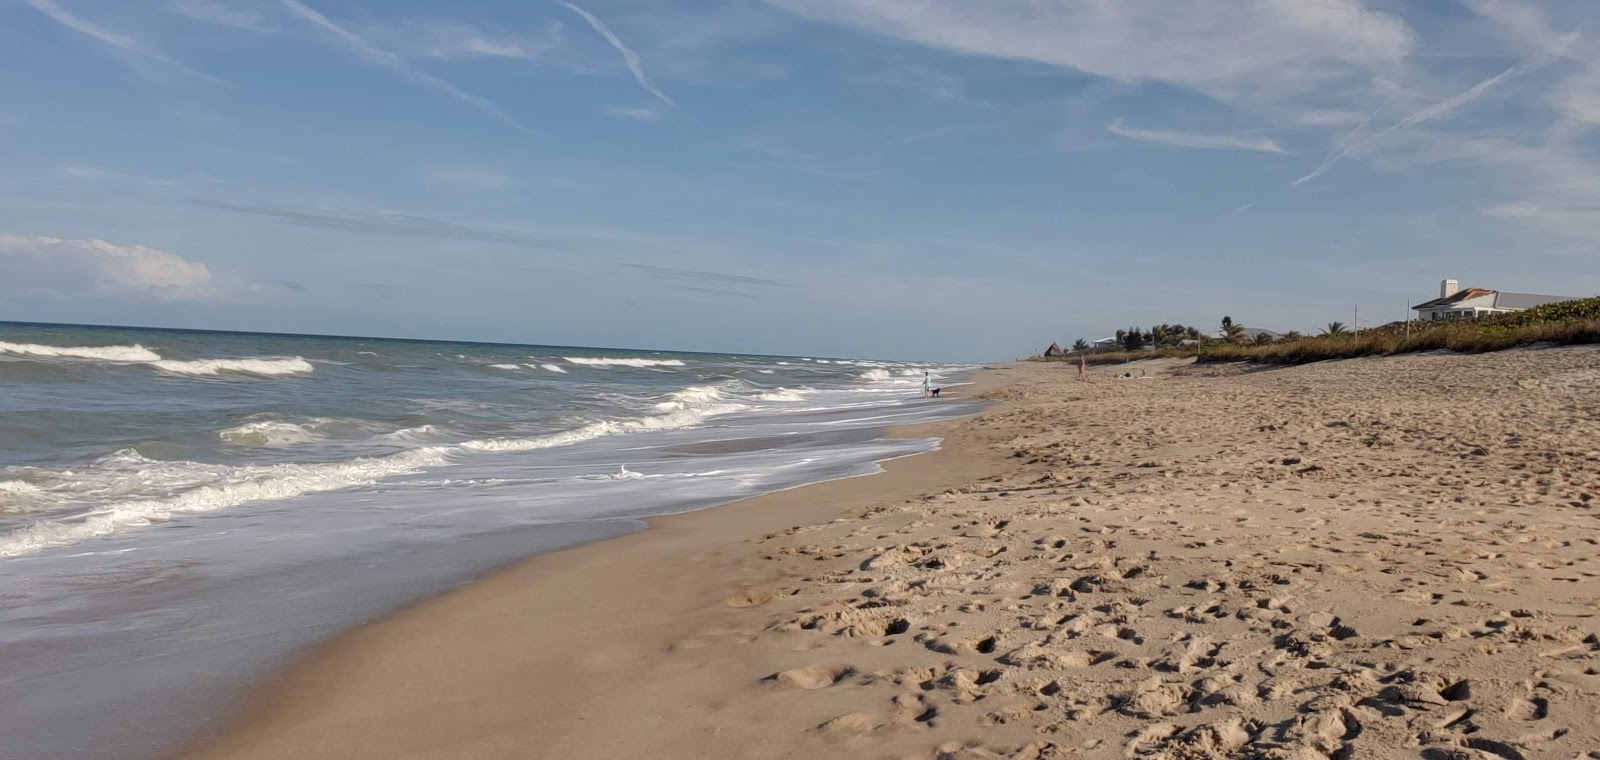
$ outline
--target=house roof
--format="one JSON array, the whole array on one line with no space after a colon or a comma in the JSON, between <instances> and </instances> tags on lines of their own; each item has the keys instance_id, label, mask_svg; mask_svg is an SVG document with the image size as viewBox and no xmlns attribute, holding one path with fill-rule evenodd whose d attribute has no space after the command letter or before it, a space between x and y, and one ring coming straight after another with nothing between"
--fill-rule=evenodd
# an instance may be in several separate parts
<instances>
[{"instance_id":1,"label":"house roof","mask_svg":"<svg viewBox=\"0 0 1600 760\"><path fill-rule=\"evenodd\" d=\"M1450 296L1432 300L1415 306L1413 310L1434 309L1445 308L1458 305L1464 302L1485 296L1496 295L1496 291L1479 288L1466 288Z\"/></svg>"},{"instance_id":2,"label":"house roof","mask_svg":"<svg viewBox=\"0 0 1600 760\"><path fill-rule=\"evenodd\" d=\"M1467 288L1451 296L1430 301L1415 306L1413 310L1427 310L1446 309L1457 306L1467 301L1487 296L1494 296L1493 308L1522 310L1553 303L1557 303L1579 299L1575 297L1502 292L1479 288Z\"/></svg>"},{"instance_id":3,"label":"house roof","mask_svg":"<svg viewBox=\"0 0 1600 760\"><path fill-rule=\"evenodd\" d=\"M1513 293L1499 292L1496 297L1495 308L1526 309L1549 304L1575 300L1580 300L1576 297Z\"/></svg>"},{"instance_id":4,"label":"house roof","mask_svg":"<svg viewBox=\"0 0 1600 760\"><path fill-rule=\"evenodd\" d=\"M1261 328L1241 327L1244 337L1248 340L1252 341L1256 340L1263 334L1275 340L1283 338L1282 334L1274 331ZM1226 332L1220 330L1209 334L1207 337L1216 340L1222 340L1227 338Z\"/></svg>"}]
</instances>

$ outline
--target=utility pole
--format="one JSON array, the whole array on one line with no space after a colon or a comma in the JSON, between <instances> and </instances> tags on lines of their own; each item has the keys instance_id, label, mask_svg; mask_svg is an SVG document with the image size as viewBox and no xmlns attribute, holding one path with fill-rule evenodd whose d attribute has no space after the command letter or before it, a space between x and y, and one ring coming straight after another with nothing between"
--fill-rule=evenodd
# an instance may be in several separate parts
<instances>
[{"instance_id":1,"label":"utility pole","mask_svg":"<svg viewBox=\"0 0 1600 760\"><path fill-rule=\"evenodd\" d=\"M1359 305L1354 306L1354 313L1352 327L1353 336L1358 337L1360 329L1359 324L1360 324L1359 313Z\"/></svg>"},{"instance_id":2,"label":"utility pole","mask_svg":"<svg viewBox=\"0 0 1600 760\"><path fill-rule=\"evenodd\" d=\"M1409 340L1412 311L1412 303L1408 300L1405 316L1406 327L1405 336L1407 340Z\"/></svg>"}]
</instances>

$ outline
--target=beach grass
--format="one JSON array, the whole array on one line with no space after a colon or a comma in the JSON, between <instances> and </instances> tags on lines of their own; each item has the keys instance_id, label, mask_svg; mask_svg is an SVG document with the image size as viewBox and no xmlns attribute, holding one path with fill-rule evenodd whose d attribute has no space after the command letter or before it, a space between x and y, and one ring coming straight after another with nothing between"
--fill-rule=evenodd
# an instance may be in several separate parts
<instances>
[{"instance_id":1,"label":"beach grass","mask_svg":"<svg viewBox=\"0 0 1600 760\"><path fill-rule=\"evenodd\" d=\"M1440 350L1469 354L1485 353L1532 345L1568 345L1600 343L1600 297L1536 307L1530 310L1469 320L1442 322L1400 322L1351 334L1322 335L1260 344L1233 344L1214 340L1201 346L1159 348L1154 350L1110 352L1085 355L1084 361L1092 367L1155 358L1194 358L1201 362L1243 362L1290 365L1330 360L1393 355ZM1079 357L1070 354L1059 360L1075 364Z\"/></svg>"}]
</instances>

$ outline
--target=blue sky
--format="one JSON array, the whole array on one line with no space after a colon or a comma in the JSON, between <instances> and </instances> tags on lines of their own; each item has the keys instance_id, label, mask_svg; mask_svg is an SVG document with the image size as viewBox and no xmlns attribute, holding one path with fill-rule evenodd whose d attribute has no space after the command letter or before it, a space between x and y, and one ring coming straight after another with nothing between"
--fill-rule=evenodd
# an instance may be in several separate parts
<instances>
[{"instance_id":1,"label":"blue sky","mask_svg":"<svg viewBox=\"0 0 1600 760\"><path fill-rule=\"evenodd\" d=\"M1520 0L1196 0L773 0L624 2L295 0L0 0L0 318L732 351L940 359L1005 359L1036 352L1046 344L1160 321L1213 325L1225 314L1251 326L1308 331L1361 307L1364 320L1393 322L1450 276L1472 286L1573 295L1600 293L1600 3Z\"/></svg>"}]
</instances>

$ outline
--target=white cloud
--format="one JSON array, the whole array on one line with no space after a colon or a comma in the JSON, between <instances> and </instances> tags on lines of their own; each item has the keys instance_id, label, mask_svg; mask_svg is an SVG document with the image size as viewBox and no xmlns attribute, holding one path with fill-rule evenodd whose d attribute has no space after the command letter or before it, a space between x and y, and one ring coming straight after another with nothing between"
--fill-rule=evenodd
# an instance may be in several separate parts
<instances>
[{"instance_id":1,"label":"white cloud","mask_svg":"<svg viewBox=\"0 0 1600 760\"><path fill-rule=\"evenodd\" d=\"M321 29L350 50L375 63L391 70L416 83L434 89L463 102L520 130L528 132L527 128L490 100L465 92L449 82L414 68L399 56L389 51L378 48L362 37L337 24L316 10L297 0L280 0L284 8L296 17Z\"/></svg>"},{"instance_id":2,"label":"white cloud","mask_svg":"<svg viewBox=\"0 0 1600 760\"><path fill-rule=\"evenodd\" d=\"M157 62L167 67L191 76L215 83L222 83L217 78L191 68L157 50L149 47L127 35L114 32L69 12L52 0L22 0L28 5L60 25L96 40L106 45L139 58Z\"/></svg>"},{"instance_id":3,"label":"white cloud","mask_svg":"<svg viewBox=\"0 0 1600 760\"><path fill-rule=\"evenodd\" d=\"M1107 127L1111 133L1128 139L1177 147L1216 150L1240 150L1281 154L1288 152L1276 142L1269 138L1191 133L1178 131L1143 129L1128 126L1119 118Z\"/></svg>"},{"instance_id":4,"label":"white cloud","mask_svg":"<svg viewBox=\"0 0 1600 760\"><path fill-rule=\"evenodd\" d=\"M644 71L640 57L620 40L602 21L586 10L568 2L560 3L580 16L622 56L627 67L640 86L656 97L669 105L677 105L674 101L658 89Z\"/></svg>"},{"instance_id":5,"label":"white cloud","mask_svg":"<svg viewBox=\"0 0 1600 760\"><path fill-rule=\"evenodd\" d=\"M211 297L219 293L218 284L205 264L187 260L175 254L140 245L124 246L101 240L67 240L50 237L26 237L0 233L0 283L0 288L16 292L44 290L65 295L92 293L139 296L163 300L180 300Z\"/></svg>"}]
</instances>

